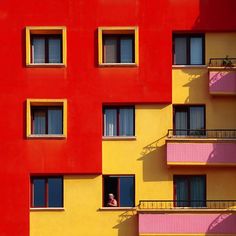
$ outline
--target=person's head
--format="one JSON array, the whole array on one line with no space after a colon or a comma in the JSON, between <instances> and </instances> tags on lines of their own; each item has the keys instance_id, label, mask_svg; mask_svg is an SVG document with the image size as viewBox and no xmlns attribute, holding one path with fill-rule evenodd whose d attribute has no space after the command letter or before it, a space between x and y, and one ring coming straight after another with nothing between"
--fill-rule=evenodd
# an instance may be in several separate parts
<instances>
[{"instance_id":1,"label":"person's head","mask_svg":"<svg viewBox=\"0 0 236 236\"><path fill-rule=\"evenodd\" d=\"M114 199L114 194L110 193L109 194L109 199L112 199L110 200Z\"/></svg>"}]
</instances>

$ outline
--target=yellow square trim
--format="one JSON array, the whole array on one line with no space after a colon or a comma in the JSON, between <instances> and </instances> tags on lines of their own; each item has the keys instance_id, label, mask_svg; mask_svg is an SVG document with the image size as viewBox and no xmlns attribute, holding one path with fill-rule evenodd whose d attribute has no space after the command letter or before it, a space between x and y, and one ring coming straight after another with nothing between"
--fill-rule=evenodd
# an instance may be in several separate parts
<instances>
[{"instance_id":1,"label":"yellow square trim","mask_svg":"<svg viewBox=\"0 0 236 236\"><path fill-rule=\"evenodd\" d=\"M46 137L54 138L58 137L58 138L62 137L66 138L67 136L67 99L27 99L26 104L26 136L29 137ZM31 132L31 107L34 106L62 106L63 110L63 134L61 135L33 135Z\"/></svg>"},{"instance_id":2,"label":"yellow square trim","mask_svg":"<svg viewBox=\"0 0 236 236\"><path fill-rule=\"evenodd\" d=\"M26 65L29 66L37 66L35 67L44 66L50 67L59 66L66 66L67 64L67 40L66 27L62 26L29 26L31 27L26 27L26 31L25 29L26 35ZM31 35L33 34L61 34L62 36L62 63L43 63L41 64L31 63Z\"/></svg>"},{"instance_id":3,"label":"yellow square trim","mask_svg":"<svg viewBox=\"0 0 236 236\"><path fill-rule=\"evenodd\" d=\"M103 35L112 34L132 34L134 35L134 39L135 49L134 47L135 58L134 63L124 63L124 66L133 65L138 66L139 64L139 31L137 26L133 27L99 27L98 30L98 63L101 67L103 65L107 65L111 64L111 66L122 66L123 63L103 63Z\"/></svg>"}]
</instances>

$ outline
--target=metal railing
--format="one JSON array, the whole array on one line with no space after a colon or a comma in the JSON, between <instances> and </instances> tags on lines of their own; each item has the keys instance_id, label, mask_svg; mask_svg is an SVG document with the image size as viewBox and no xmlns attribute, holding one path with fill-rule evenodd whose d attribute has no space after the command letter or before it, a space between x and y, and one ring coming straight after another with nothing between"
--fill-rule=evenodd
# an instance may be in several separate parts
<instances>
[{"instance_id":1,"label":"metal railing","mask_svg":"<svg viewBox=\"0 0 236 236\"><path fill-rule=\"evenodd\" d=\"M140 200L139 203L138 208L141 210L151 210L172 209L184 209L188 208L197 209L230 209L235 208L236 210L236 200L203 200L205 201L199 200L200 201L194 200L190 201L180 200Z\"/></svg>"},{"instance_id":2,"label":"metal railing","mask_svg":"<svg viewBox=\"0 0 236 236\"><path fill-rule=\"evenodd\" d=\"M236 139L236 129L202 129L198 130L188 129L169 129L168 132L168 138L185 138L183 137L190 138L206 138L232 139Z\"/></svg>"},{"instance_id":3,"label":"metal railing","mask_svg":"<svg viewBox=\"0 0 236 236\"><path fill-rule=\"evenodd\" d=\"M230 58L226 56L225 58L210 58L209 61L209 65L207 66L212 67L223 67L227 68L236 67L236 58Z\"/></svg>"}]
</instances>

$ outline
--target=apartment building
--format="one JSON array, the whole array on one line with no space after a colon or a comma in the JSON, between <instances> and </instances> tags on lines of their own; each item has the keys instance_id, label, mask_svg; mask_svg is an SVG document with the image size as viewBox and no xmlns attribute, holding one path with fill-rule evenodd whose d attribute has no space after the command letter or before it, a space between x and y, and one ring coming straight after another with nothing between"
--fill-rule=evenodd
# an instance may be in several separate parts
<instances>
[{"instance_id":1,"label":"apartment building","mask_svg":"<svg viewBox=\"0 0 236 236\"><path fill-rule=\"evenodd\" d=\"M5 1L1 3L0 22L2 32L0 40L1 66L0 106L2 113L0 120L2 134L0 138L1 163L0 168L2 192L1 197L2 214L0 228L0 236L79 236L171 236L236 235L236 191L234 187L236 179L236 113L235 109L236 81L236 23L235 18L236 2L232 0L125 0L63 0L23 1Z\"/></svg>"}]
</instances>

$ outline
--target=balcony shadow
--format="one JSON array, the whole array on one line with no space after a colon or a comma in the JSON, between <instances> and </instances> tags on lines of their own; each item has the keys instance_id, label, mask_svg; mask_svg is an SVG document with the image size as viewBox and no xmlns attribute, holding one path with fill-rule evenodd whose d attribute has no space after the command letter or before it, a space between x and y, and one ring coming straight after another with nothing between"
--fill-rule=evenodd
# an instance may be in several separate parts
<instances>
[{"instance_id":1,"label":"balcony shadow","mask_svg":"<svg viewBox=\"0 0 236 236\"><path fill-rule=\"evenodd\" d=\"M125 212L120 215L119 216L118 220L118 224L113 227L113 228L118 230L118 236L128 236L126 235L134 236L138 235L138 217L135 211L129 211Z\"/></svg>"},{"instance_id":2,"label":"balcony shadow","mask_svg":"<svg viewBox=\"0 0 236 236\"><path fill-rule=\"evenodd\" d=\"M167 136L168 135L166 135L145 146L140 154L142 156L136 160L138 160L143 162L143 181L165 181L169 180L167 175L166 177L166 173L167 164L166 159L166 146L164 141Z\"/></svg>"},{"instance_id":3,"label":"balcony shadow","mask_svg":"<svg viewBox=\"0 0 236 236\"><path fill-rule=\"evenodd\" d=\"M209 226L206 233L213 234L222 234L220 235L228 234L235 235L236 233L236 224L235 226L236 219L236 215L234 214L220 214L219 216L215 218L215 219Z\"/></svg>"}]
</instances>

